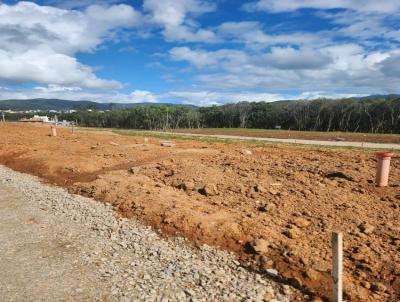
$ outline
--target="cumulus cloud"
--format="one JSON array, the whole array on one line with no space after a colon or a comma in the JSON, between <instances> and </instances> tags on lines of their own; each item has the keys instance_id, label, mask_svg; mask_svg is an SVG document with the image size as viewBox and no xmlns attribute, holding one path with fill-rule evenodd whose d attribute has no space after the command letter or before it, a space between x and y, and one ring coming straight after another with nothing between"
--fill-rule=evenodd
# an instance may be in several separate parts
<instances>
[{"instance_id":1,"label":"cumulus cloud","mask_svg":"<svg viewBox=\"0 0 400 302\"><path fill-rule=\"evenodd\" d=\"M397 47L397 44L400 40L400 35L398 30L391 25L400 22L399 13L395 14L390 14L375 12L365 12L344 10L346 11L322 12L318 14L320 17L328 19L331 23L335 25L335 29L329 32L330 37L340 37L351 38L361 45L371 48L375 48L378 42L381 48L390 48Z\"/></svg>"},{"instance_id":2,"label":"cumulus cloud","mask_svg":"<svg viewBox=\"0 0 400 302\"><path fill-rule=\"evenodd\" d=\"M34 81L41 83L48 83L64 85L80 85L89 88L98 88L105 89L120 88L121 84L116 81L110 80L106 80L96 77L91 68L79 63L75 58L63 54L55 53L50 49L42 47L30 50L23 53L11 53L6 51L0 50L0 79L10 82L19 83Z\"/></svg>"},{"instance_id":3,"label":"cumulus cloud","mask_svg":"<svg viewBox=\"0 0 400 302\"><path fill-rule=\"evenodd\" d=\"M388 77L388 72L383 71L382 62L390 56L391 52L379 51L367 53L363 47L354 43L325 46L317 48L304 48L274 47L267 51L249 53L244 51L225 49L213 51L185 48L174 49L171 54L175 60L185 60L203 72L195 74L194 78L199 86L207 90L213 89L220 90L249 90L253 89L284 90L290 89L306 91L335 91L340 90L347 94L352 93L364 94L371 90L377 93L393 93L397 88L397 79ZM397 70L394 66L393 73Z\"/></svg>"},{"instance_id":4,"label":"cumulus cloud","mask_svg":"<svg viewBox=\"0 0 400 302\"><path fill-rule=\"evenodd\" d=\"M227 103L246 101L265 101L270 102L274 101L281 100L283 96L279 94L265 93L243 92L239 93L221 92L213 92L205 90L200 90L196 91L171 91L167 93L162 97L167 98L171 98L175 100L183 103L200 105L204 106L211 105L215 105Z\"/></svg>"},{"instance_id":5,"label":"cumulus cloud","mask_svg":"<svg viewBox=\"0 0 400 302\"><path fill-rule=\"evenodd\" d=\"M130 95L132 102L138 103L147 102L154 103L158 102L158 100L157 96L152 93L152 92L144 90L134 90Z\"/></svg>"},{"instance_id":6,"label":"cumulus cloud","mask_svg":"<svg viewBox=\"0 0 400 302\"><path fill-rule=\"evenodd\" d=\"M347 93L338 93L326 91L314 91L310 92L302 92L301 94L295 95L288 95L285 100L299 100L297 99L304 100L313 100L322 98L333 99L347 98L360 97L367 96L368 94Z\"/></svg>"},{"instance_id":7,"label":"cumulus cloud","mask_svg":"<svg viewBox=\"0 0 400 302\"><path fill-rule=\"evenodd\" d=\"M74 85L80 85L90 88L120 88L121 84L116 81L101 79L97 77L91 68L78 62L73 55L79 51L92 51L107 38L111 31L117 28L135 26L140 18L140 14L131 7L123 4L105 7L96 5L87 7L85 11L68 10L52 7L41 6L31 2L20 2L14 5L0 4L0 80L11 82L25 82L34 81L47 84Z\"/></svg>"},{"instance_id":8,"label":"cumulus cloud","mask_svg":"<svg viewBox=\"0 0 400 302\"><path fill-rule=\"evenodd\" d=\"M328 54L312 49L296 49L288 47L272 47L269 52L260 52L250 54L244 51L228 49L222 49L215 51L209 51L198 49L191 49L187 47L177 47L170 50L170 55L173 60L177 60L186 61L198 68L212 67L217 68L223 68L229 71L235 71L238 67L241 71L251 69L255 71L259 68L265 68L270 67L280 69L294 70L307 69L320 69L332 62L332 58Z\"/></svg>"},{"instance_id":9,"label":"cumulus cloud","mask_svg":"<svg viewBox=\"0 0 400 302\"><path fill-rule=\"evenodd\" d=\"M154 103L159 101L159 96L149 91L141 90L135 90L130 93L123 93L116 91L95 90L87 89L77 86L65 86L53 84L45 86L38 86L28 89L11 89L4 90L0 89L0 99L20 99L43 98L63 99L70 100L88 100L103 103L109 102L118 103L133 103L150 102Z\"/></svg>"},{"instance_id":10,"label":"cumulus cloud","mask_svg":"<svg viewBox=\"0 0 400 302\"><path fill-rule=\"evenodd\" d=\"M213 3L202 0L166 0L162 1L154 0L144 0L143 6L144 10L148 12L150 21L151 22L160 26L163 28L163 34L167 40L172 41L205 42L215 42L217 38L214 32L206 29L198 28L198 27L191 17L213 11L217 8Z\"/></svg>"},{"instance_id":11,"label":"cumulus cloud","mask_svg":"<svg viewBox=\"0 0 400 302\"><path fill-rule=\"evenodd\" d=\"M260 30L260 23L255 21L241 21L239 22L225 22L219 25L217 28L218 33L225 36L230 36L239 35L239 36L247 34L250 32L252 32Z\"/></svg>"},{"instance_id":12,"label":"cumulus cloud","mask_svg":"<svg viewBox=\"0 0 400 302\"><path fill-rule=\"evenodd\" d=\"M356 11L368 12L372 12L393 13L400 10L400 2L396 0L388 0L384 1L368 0L359 1L349 0L337 0L333 1L317 0L258 0L245 4L244 8L249 11L259 11L282 12L294 11L300 9L306 8L326 10L329 9L348 9Z\"/></svg>"},{"instance_id":13,"label":"cumulus cloud","mask_svg":"<svg viewBox=\"0 0 400 302\"><path fill-rule=\"evenodd\" d=\"M300 99L304 100L308 100L320 98L328 98L333 99L337 98L358 97L363 96L366 94L337 93L322 91L295 93L270 93L246 91L240 92L220 92L204 90L196 90L192 91L180 90L171 91L161 96L162 98L188 104L194 104L203 106L220 105L234 102L234 103L247 101L248 102L273 102L281 100L296 100Z\"/></svg>"},{"instance_id":14,"label":"cumulus cloud","mask_svg":"<svg viewBox=\"0 0 400 302\"><path fill-rule=\"evenodd\" d=\"M313 33L314 36L318 36L327 41L327 38L332 39L336 37L349 37L358 40L360 44L373 47L375 42L370 39L381 39L380 43L386 44L386 47L390 47L392 40L400 41L400 36L398 32L392 25L399 22L400 2L396 0L379 1L371 0L360 1L344 0L331 1L313 0L261 0L248 3L242 6L248 11L264 11L268 13L284 13L293 12L302 9L316 9L315 14L321 18L326 18L338 27L318 33Z\"/></svg>"},{"instance_id":15,"label":"cumulus cloud","mask_svg":"<svg viewBox=\"0 0 400 302\"><path fill-rule=\"evenodd\" d=\"M345 37L355 39L361 44L368 47L374 47L377 39L386 47L393 47L393 41L399 42L400 38L399 31L392 25L399 22L400 2L396 0L379 1L371 0L360 1L344 0L331 1L313 0L258 0L242 5L246 11L264 11L268 13L284 13L293 12L302 9L315 9L315 13L318 17L327 19L337 26L319 33L311 33L316 37L323 38L325 42L338 37ZM262 33L258 32L258 36L263 37ZM303 45L307 44L306 41Z\"/></svg>"},{"instance_id":16,"label":"cumulus cloud","mask_svg":"<svg viewBox=\"0 0 400 302\"><path fill-rule=\"evenodd\" d=\"M61 0L45 0L44 3L45 5L54 6L66 9L79 9L87 7L94 4L99 5L105 6L114 4L118 4L124 1L122 0L67 0L69 1Z\"/></svg>"},{"instance_id":17,"label":"cumulus cloud","mask_svg":"<svg viewBox=\"0 0 400 302\"><path fill-rule=\"evenodd\" d=\"M123 4L106 7L95 5L90 6L84 11L68 10L51 7L41 6L31 2L20 2L15 5L0 4L0 29L5 32L0 35L1 43L1 47L9 50L22 51L38 46L45 45L52 49L56 52L71 55L79 51L91 51L106 38L110 31L119 27L132 27L140 21L140 14L131 7Z\"/></svg>"},{"instance_id":18,"label":"cumulus cloud","mask_svg":"<svg viewBox=\"0 0 400 302\"><path fill-rule=\"evenodd\" d=\"M82 91L82 88L77 86L73 87L66 86L62 86L55 84L51 84L46 87L41 86L37 86L32 89L34 89L38 91L47 92L63 92L68 91L66 92Z\"/></svg>"},{"instance_id":19,"label":"cumulus cloud","mask_svg":"<svg viewBox=\"0 0 400 302\"><path fill-rule=\"evenodd\" d=\"M383 60L380 64L380 70L386 75L390 77L400 78L400 53L398 52L392 54Z\"/></svg>"},{"instance_id":20,"label":"cumulus cloud","mask_svg":"<svg viewBox=\"0 0 400 302\"><path fill-rule=\"evenodd\" d=\"M294 70L307 69L320 69L329 64L333 61L332 58L327 55L312 49L300 49L300 50L288 47L283 48L279 47L273 47L271 52L262 56L261 59L264 63L270 66L280 69Z\"/></svg>"},{"instance_id":21,"label":"cumulus cloud","mask_svg":"<svg viewBox=\"0 0 400 302\"><path fill-rule=\"evenodd\" d=\"M209 55L210 54L206 51L195 51L191 49L188 47L176 47L170 50L170 52L171 58L176 61L187 61L197 67L203 67L211 65L216 63L216 59Z\"/></svg>"},{"instance_id":22,"label":"cumulus cloud","mask_svg":"<svg viewBox=\"0 0 400 302\"><path fill-rule=\"evenodd\" d=\"M310 0L265 0L253 1L245 5L244 21L234 21L204 26L198 22L203 14L216 13L218 1L202 0L143 0L141 12L119 0L87 0L77 1L45 0L40 2L54 6L43 6L30 2L18 2L14 5L0 4L0 85L0 98L18 98L43 97L118 102L185 102L204 105L250 100L267 100L363 95L370 93L389 93L398 92L400 56L398 51L399 33L396 24L400 10L400 2L391 0L380 3L371 0L359 1L342 0L334 1ZM160 34L168 44L157 45L162 56L158 56L159 64L171 72L187 73L188 77L179 77L179 81L170 80L177 74L160 77L171 86L170 91L157 94L147 90L134 90L122 93L114 90L123 87L118 81L99 77L93 68L80 62L76 57L78 52L94 53L107 42L138 31L144 31L143 35L135 35L136 39L151 39ZM324 31L296 30L290 13L281 25L268 26L262 22L250 20L248 11L264 11L268 13L293 12L305 8L316 9L311 13L327 20ZM9 89L13 84L32 83L37 87L30 89ZM135 49L141 53L140 44L134 46L128 44L119 46L120 51ZM182 69L175 63L180 61L189 63ZM301 91L296 94L287 94L286 91ZM295 13L309 14L310 10ZM183 89L185 83L189 88Z\"/></svg>"},{"instance_id":23,"label":"cumulus cloud","mask_svg":"<svg viewBox=\"0 0 400 302\"><path fill-rule=\"evenodd\" d=\"M332 41L326 32L322 32L310 33L298 31L278 34L268 34L263 31L262 26L259 22L249 21L243 21L241 22L226 22L216 27L216 31L219 37L222 39L245 45L254 48L267 48L272 45L314 45L312 44L324 45L328 44Z\"/></svg>"},{"instance_id":24,"label":"cumulus cloud","mask_svg":"<svg viewBox=\"0 0 400 302\"><path fill-rule=\"evenodd\" d=\"M85 12L86 17L96 26L97 30L103 33L111 29L119 27L131 27L137 25L141 20L142 15L132 7L128 5L124 4L120 4L116 5L108 6L92 5L88 6Z\"/></svg>"},{"instance_id":25,"label":"cumulus cloud","mask_svg":"<svg viewBox=\"0 0 400 302\"><path fill-rule=\"evenodd\" d=\"M173 90L159 94L155 94L149 91L143 91L137 90L127 94L115 92L97 92L89 91L76 87L67 87L55 85L41 86L32 89L16 90L2 90L0 87L0 99L16 99L39 98L52 98L74 100L90 100L99 102L124 103L153 102L161 102L191 104L201 106L218 105L235 102L247 101L251 102L258 101L272 102L280 100L313 99L324 97L327 98L337 98L363 96L366 94L342 93L335 93L327 91L307 91L300 93L271 93L248 91L235 92L202 90Z\"/></svg>"},{"instance_id":26,"label":"cumulus cloud","mask_svg":"<svg viewBox=\"0 0 400 302\"><path fill-rule=\"evenodd\" d=\"M216 9L216 6L210 2L208 2L201 0L167 0L163 1L153 0L144 0L143 7L147 10L151 12L152 18L154 22L162 24L166 26L179 26L184 23L187 16L187 14L200 14L213 11Z\"/></svg>"},{"instance_id":27,"label":"cumulus cloud","mask_svg":"<svg viewBox=\"0 0 400 302\"><path fill-rule=\"evenodd\" d=\"M207 67L218 67L226 62L230 62L234 61L237 63L241 62L244 57L246 56L244 52L237 50L226 49L222 49L215 51L208 51L199 49L197 50L190 49L189 47L176 47L170 50L170 55L173 60L180 61L186 61L198 68Z\"/></svg>"}]
</instances>

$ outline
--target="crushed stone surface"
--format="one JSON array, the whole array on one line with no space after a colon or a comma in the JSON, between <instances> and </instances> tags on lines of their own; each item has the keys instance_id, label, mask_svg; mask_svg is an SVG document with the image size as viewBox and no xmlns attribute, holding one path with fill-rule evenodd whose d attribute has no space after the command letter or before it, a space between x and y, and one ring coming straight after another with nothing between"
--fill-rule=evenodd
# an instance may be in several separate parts
<instances>
[{"instance_id":1,"label":"crushed stone surface","mask_svg":"<svg viewBox=\"0 0 400 302\"><path fill-rule=\"evenodd\" d=\"M276 283L262 275L252 272L240 265L234 254L218 250L205 245L195 248L182 238L163 239L156 232L133 219L117 218L111 206L82 196L70 194L62 188L42 184L38 178L12 171L4 166L0 166L0 266L0 294L2 301L196 301L254 301L285 302L292 301L293 289L289 286Z\"/></svg>"}]
</instances>

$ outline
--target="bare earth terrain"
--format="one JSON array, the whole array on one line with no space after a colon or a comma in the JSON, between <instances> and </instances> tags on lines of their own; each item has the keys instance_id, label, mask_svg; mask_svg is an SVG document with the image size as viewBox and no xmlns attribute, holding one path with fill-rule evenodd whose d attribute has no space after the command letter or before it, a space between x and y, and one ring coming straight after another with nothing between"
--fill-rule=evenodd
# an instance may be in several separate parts
<instances>
[{"instance_id":1,"label":"bare earth terrain","mask_svg":"<svg viewBox=\"0 0 400 302\"><path fill-rule=\"evenodd\" d=\"M344 232L345 270L345 292L347 301L398 301L400 297L400 174L398 157L392 159L391 184L386 188L378 188L374 186L375 158L373 153L355 150L334 150L280 146L257 147L243 143L228 144L191 141L177 141L175 147L169 148L160 146L159 140L152 138L146 144L142 137L130 137L99 133L80 132L73 136L69 131L59 129L59 137L49 137L49 127L10 124L0 127L0 163L8 166L15 170L34 174L76 193L109 203L124 217L135 217L169 235L181 234L195 243L205 243L235 252L246 261L252 262L254 268L262 270L276 269L283 278L296 286L323 298L329 297L331 256L330 235L334 229ZM251 154L242 149L251 150Z\"/></svg>"}]
</instances>

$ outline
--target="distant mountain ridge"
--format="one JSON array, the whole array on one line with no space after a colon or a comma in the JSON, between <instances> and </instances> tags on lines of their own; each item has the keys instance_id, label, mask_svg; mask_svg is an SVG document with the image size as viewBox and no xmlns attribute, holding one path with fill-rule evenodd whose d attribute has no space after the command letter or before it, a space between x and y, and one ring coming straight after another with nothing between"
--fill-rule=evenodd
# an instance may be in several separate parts
<instances>
[{"instance_id":1,"label":"distant mountain ridge","mask_svg":"<svg viewBox=\"0 0 400 302\"><path fill-rule=\"evenodd\" d=\"M76 101L57 99L33 99L15 100L12 99L8 100L0 100L0 110L26 111L31 110L40 110L44 111L51 110L80 110L84 109L107 110L129 108L139 106L159 106L164 105L177 106L177 104L155 103L101 103L90 101ZM195 106L188 105L188 106L195 107Z\"/></svg>"},{"instance_id":2,"label":"distant mountain ridge","mask_svg":"<svg viewBox=\"0 0 400 302\"><path fill-rule=\"evenodd\" d=\"M92 101L75 101L59 99L50 99L38 98L36 99L31 99L17 100L19 99L0 100L0 110L26 111L31 110L39 110L43 111L52 110L62 111L67 110L80 110L85 109L106 110L121 109L142 106L185 106L193 108L198 108L194 105L189 105L166 103L100 103ZM350 97L346 99L351 99L363 101L371 99L372 100L383 100L391 98L399 98L400 95L396 94L390 94L386 95L373 95L361 97ZM295 100L281 100L274 103L283 103L297 101Z\"/></svg>"}]
</instances>

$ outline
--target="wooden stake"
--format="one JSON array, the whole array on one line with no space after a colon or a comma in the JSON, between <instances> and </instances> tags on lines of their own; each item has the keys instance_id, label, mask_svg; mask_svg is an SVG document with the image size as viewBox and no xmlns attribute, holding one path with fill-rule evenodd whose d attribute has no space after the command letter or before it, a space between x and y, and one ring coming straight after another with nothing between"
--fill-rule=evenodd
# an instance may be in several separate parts
<instances>
[{"instance_id":1,"label":"wooden stake","mask_svg":"<svg viewBox=\"0 0 400 302\"><path fill-rule=\"evenodd\" d=\"M343 279L342 281L343 275L343 234L339 232L332 232L332 250L333 260L332 267L333 289L333 302L342 302L342 285Z\"/></svg>"}]
</instances>

